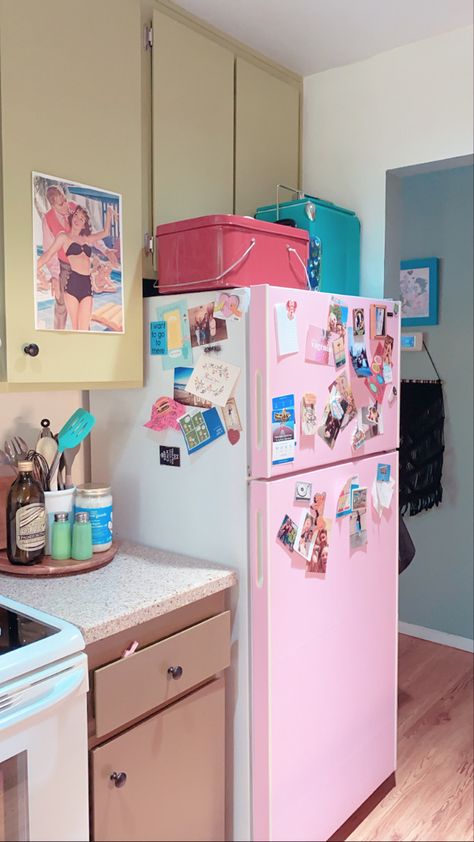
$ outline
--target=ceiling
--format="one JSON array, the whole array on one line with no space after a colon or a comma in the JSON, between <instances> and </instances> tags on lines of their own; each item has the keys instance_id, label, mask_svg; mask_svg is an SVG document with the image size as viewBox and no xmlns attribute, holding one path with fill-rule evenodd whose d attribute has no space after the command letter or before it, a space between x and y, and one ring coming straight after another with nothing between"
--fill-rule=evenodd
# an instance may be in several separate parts
<instances>
[{"instance_id":1,"label":"ceiling","mask_svg":"<svg viewBox=\"0 0 474 842\"><path fill-rule=\"evenodd\" d=\"M473 0L368 0L176 0L180 6L224 32L284 66L304 76L368 58L378 53L470 25L473 21Z\"/></svg>"}]
</instances>

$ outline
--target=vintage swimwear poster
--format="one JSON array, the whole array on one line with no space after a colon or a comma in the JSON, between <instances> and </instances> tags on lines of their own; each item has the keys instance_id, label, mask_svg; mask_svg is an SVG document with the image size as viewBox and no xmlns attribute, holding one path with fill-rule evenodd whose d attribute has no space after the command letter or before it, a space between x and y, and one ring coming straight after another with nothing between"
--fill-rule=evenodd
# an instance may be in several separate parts
<instances>
[{"instance_id":1,"label":"vintage swimwear poster","mask_svg":"<svg viewBox=\"0 0 474 842\"><path fill-rule=\"evenodd\" d=\"M39 173L32 172L35 327L39 330L112 333L124 333L122 234L122 215L121 196L101 189Z\"/></svg>"}]
</instances>

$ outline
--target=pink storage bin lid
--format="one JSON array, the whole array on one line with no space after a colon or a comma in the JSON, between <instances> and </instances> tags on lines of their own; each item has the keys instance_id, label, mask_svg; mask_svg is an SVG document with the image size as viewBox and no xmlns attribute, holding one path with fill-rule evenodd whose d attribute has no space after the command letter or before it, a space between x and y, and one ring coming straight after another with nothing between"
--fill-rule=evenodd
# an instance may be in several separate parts
<instances>
[{"instance_id":1,"label":"pink storage bin lid","mask_svg":"<svg viewBox=\"0 0 474 842\"><path fill-rule=\"evenodd\" d=\"M251 217L228 214L217 214L182 220L157 226L156 231L157 237L205 227L218 226L233 226L253 232L258 232L308 241L310 236L306 230L255 219Z\"/></svg>"}]
</instances>

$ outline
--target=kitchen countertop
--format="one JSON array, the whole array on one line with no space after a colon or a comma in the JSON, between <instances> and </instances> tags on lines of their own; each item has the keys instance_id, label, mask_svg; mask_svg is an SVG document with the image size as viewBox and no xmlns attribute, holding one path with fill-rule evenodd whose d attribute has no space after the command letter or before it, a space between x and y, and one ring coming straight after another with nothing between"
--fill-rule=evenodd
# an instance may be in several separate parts
<instances>
[{"instance_id":1,"label":"kitchen countertop","mask_svg":"<svg viewBox=\"0 0 474 842\"><path fill-rule=\"evenodd\" d=\"M235 585L237 581L235 572L213 563L158 549L150 548L127 542L121 542L118 552L110 564L98 570L72 576L29 579L0 574L0 594L70 622L80 629L87 645L133 626L150 620Z\"/></svg>"}]
</instances>

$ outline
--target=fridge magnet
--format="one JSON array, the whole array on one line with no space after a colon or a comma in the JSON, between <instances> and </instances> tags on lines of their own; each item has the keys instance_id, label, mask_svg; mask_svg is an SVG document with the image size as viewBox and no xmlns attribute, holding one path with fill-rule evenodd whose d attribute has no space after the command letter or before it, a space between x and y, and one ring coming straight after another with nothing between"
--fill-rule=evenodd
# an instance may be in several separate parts
<instances>
[{"instance_id":1,"label":"fridge magnet","mask_svg":"<svg viewBox=\"0 0 474 842\"><path fill-rule=\"evenodd\" d=\"M150 355L163 355L167 354L167 325L165 321L155 321L150 323Z\"/></svg>"},{"instance_id":2,"label":"fridge magnet","mask_svg":"<svg viewBox=\"0 0 474 842\"><path fill-rule=\"evenodd\" d=\"M317 431L316 406L316 394L308 392L303 394L301 402L301 431L303 436L315 436Z\"/></svg>"},{"instance_id":3,"label":"fridge magnet","mask_svg":"<svg viewBox=\"0 0 474 842\"><path fill-rule=\"evenodd\" d=\"M160 465L163 465L176 467L180 467L180 447L175 447L161 446L161 444L159 448L160 460Z\"/></svg>"},{"instance_id":4,"label":"fridge magnet","mask_svg":"<svg viewBox=\"0 0 474 842\"><path fill-rule=\"evenodd\" d=\"M316 536L316 524L313 516L308 512L302 512L294 546L294 549L308 561L311 557L312 551Z\"/></svg>"},{"instance_id":5,"label":"fridge magnet","mask_svg":"<svg viewBox=\"0 0 474 842\"><path fill-rule=\"evenodd\" d=\"M356 417L357 409L351 385L345 370L338 374L335 380L329 385L330 395L335 388L338 396L338 401L344 413L341 422L341 429L345 429L352 419Z\"/></svg>"},{"instance_id":6,"label":"fridge magnet","mask_svg":"<svg viewBox=\"0 0 474 842\"><path fill-rule=\"evenodd\" d=\"M354 308L352 312L353 322L353 333L354 337L360 337L365 336L365 313L363 308Z\"/></svg>"},{"instance_id":7,"label":"fridge magnet","mask_svg":"<svg viewBox=\"0 0 474 842\"><path fill-rule=\"evenodd\" d=\"M295 542L298 529L297 524L286 514L277 534L277 539L291 552L293 552Z\"/></svg>"},{"instance_id":8,"label":"fridge magnet","mask_svg":"<svg viewBox=\"0 0 474 842\"><path fill-rule=\"evenodd\" d=\"M347 322L348 314L348 308L341 303L338 299L332 297L329 307L328 320L328 331L334 336L345 337L345 326Z\"/></svg>"},{"instance_id":9,"label":"fridge magnet","mask_svg":"<svg viewBox=\"0 0 474 842\"><path fill-rule=\"evenodd\" d=\"M393 337L387 335L384 340L383 353L383 367L382 372L385 384L393 382L393 372L392 368L393 364L392 354L394 341Z\"/></svg>"},{"instance_id":10,"label":"fridge magnet","mask_svg":"<svg viewBox=\"0 0 474 842\"><path fill-rule=\"evenodd\" d=\"M349 515L352 511L352 494L353 490L359 487L358 476L351 476L346 482L338 498L336 509L336 519Z\"/></svg>"},{"instance_id":11,"label":"fridge magnet","mask_svg":"<svg viewBox=\"0 0 474 842\"><path fill-rule=\"evenodd\" d=\"M345 365L346 361L345 348L345 342L343 337L338 337L332 341L332 348L335 368L338 369Z\"/></svg>"},{"instance_id":12,"label":"fridge magnet","mask_svg":"<svg viewBox=\"0 0 474 842\"><path fill-rule=\"evenodd\" d=\"M287 395L272 399L272 464L280 464L294 461L295 435L295 424L294 395Z\"/></svg>"},{"instance_id":13,"label":"fridge magnet","mask_svg":"<svg viewBox=\"0 0 474 842\"><path fill-rule=\"evenodd\" d=\"M324 514L324 511L326 499L326 492L316 492L313 497L312 501L310 505L310 512L313 516L318 527L320 524L320 520Z\"/></svg>"},{"instance_id":14,"label":"fridge magnet","mask_svg":"<svg viewBox=\"0 0 474 842\"><path fill-rule=\"evenodd\" d=\"M312 488L312 484L307 482L296 482L295 487L295 502L304 501L308 502L311 500Z\"/></svg>"},{"instance_id":15,"label":"fridge magnet","mask_svg":"<svg viewBox=\"0 0 474 842\"><path fill-rule=\"evenodd\" d=\"M278 348L278 352L280 356L299 352L296 310L292 305L297 303L288 301L286 304L281 303L275 304L275 320Z\"/></svg>"},{"instance_id":16,"label":"fridge magnet","mask_svg":"<svg viewBox=\"0 0 474 842\"><path fill-rule=\"evenodd\" d=\"M377 304L370 304L370 335L372 339L384 338L386 334L386 317L387 308L385 305Z\"/></svg>"},{"instance_id":17,"label":"fridge magnet","mask_svg":"<svg viewBox=\"0 0 474 842\"><path fill-rule=\"evenodd\" d=\"M202 346L226 340L228 337L226 320L222 318L216 318L214 314L215 304L214 300L207 303L193 307L188 309L188 316L191 344L193 348Z\"/></svg>"},{"instance_id":18,"label":"fridge magnet","mask_svg":"<svg viewBox=\"0 0 474 842\"><path fill-rule=\"evenodd\" d=\"M372 485L372 503L379 517L381 516L383 509L389 509L391 504L395 483L394 479L390 478L386 481L380 481L375 479Z\"/></svg>"},{"instance_id":19,"label":"fridge magnet","mask_svg":"<svg viewBox=\"0 0 474 842\"><path fill-rule=\"evenodd\" d=\"M345 410L341 403L342 398L341 397L335 386L333 386L329 398L329 404L332 416L341 422L343 418Z\"/></svg>"},{"instance_id":20,"label":"fridge magnet","mask_svg":"<svg viewBox=\"0 0 474 842\"><path fill-rule=\"evenodd\" d=\"M214 407L203 412L199 411L192 415L189 413L179 418L179 424L183 434L189 455L214 441L225 433L224 428L216 408Z\"/></svg>"},{"instance_id":21,"label":"fridge magnet","mask_svg":"<svg viewBox=\"0 0 474 842\"><path fill-rule=\"evenodd\" d=\"M365 443L366 439L366 435L365 428L363 427L356 426L355 430L353 431L351 439L351 443L352 449L356 451Z\"/></svg>"},{"instance_id":22,"label":"fridge magnet","mask_svg":"<svg viewBox=\"0 0 474 842\"><path fill-rule=\"evenodd\" d=\"M311 558L307 561L306 568L306 573L316 573L325 574L326 572L329 549L329 539L332 522L326 518L317 530L315 540L312 551Z\"/></svg>"},{"instance_id":23,"label":"fridge magnet","mask_svg":"<svg viewBox=\"0 0 474 842\"><path fill-rule=\"evenodd\" d=\"M388 402L390 406L396 398L398 393L396 386L392 385L389 389L388 396Z\"/></svg>"},{"instance_id":24,"label":"fridge magnet","mask_svg":"<svg viewBox=\"0 0 474 842\"><path fill-rule=\"evenodd\" d=\"M315 326L310 325L307 332L305 357L307 361L323 365L329 364L329 337L327 331Z\"/></svg>"},{"instance_id":25,"label":"fridge magnet","mask_svg":"<svg viewBox=\"0 0 474 842\"><path fill-rule=\"evenodd\" d=\"M224 407L234 388L240 373L239 367L223 361L211 359L205 355L201 355L198 360L187 384L187 391L203 400L209 401L213 404Z\"/></svg>"},{"instance_id":26,"label":"fridge magnet","mask_svg":"<svg viewBox=\"0 0 474 842\"><path fill-rule=\"evenodd\" d=\"M438 258L431 257L427 258L401 261L400 266L400 289L402 325L410 327L418 325L438 325Z\"/></svg>"},{"instance_id":27,"label":"fridge magnet","mask_svg":"<svg viewBox=\"0 0 474 842\"><path fill-rule=\"evenodd\" d=\"M174 399L185 406L196 406L202 408L209 408L213 405L209 401L201 399L195 395L187 391L187 384L193 373L194 369L191 367L183 367L179 366L174 369Z\"/></svg>"},{"instance_id":28,"label":"fridge magnet","mask_svg":"<svg viewBox=\"0 0 474 842\"><path fill-rule=\"evenodd\" d=\"M367 513L365 509L361 509L350 513L349 531L350 541L350 546L351 550L359 548L367 544Z\"/></svg>"},{"instance_id":29,"label":"fridge magnet","mask_svg":"<svg viewBox=\"0 0 474 842\"><path fill-rule=\"evenodd\" d=\"M145 427L159 432L168 429L180 430L180 426L178 420L185 410L185 407L171 398L166 396L162 396L156 400L152 407L151 414L149 421L144 424Z\"/></svg>"},{"instance_id":30,"label":"fridge magnet","mask_svg":"<svg viewBox=\"0 0 474 842\"><path fill-rule=\"evenodd\" d=\"M353 488L351 494L351 507L353 511L360 510L365 510L367 507L367 499L368 491L367 487L359 487L357 488Z\"/></svg>"},{"instance_id":31,"label":"fridge magnet","mask_svg":"<svg viewBox=\"0 0 474 842\"><path fill-rule=\"evenodd\" d=\"M382 408L376 401L375 403L361 408L358 414L358 426L364 429L366 439L370 439L380 434L383 434L383 423Z\"/></svg>"},{"instance_id":32,"label":"fridge magnet","mask_svg":"<svg viewBox=\"0 0 474 842\"><path fill-rule=\"evenodd\" d=\"M61 178L32 172L32 185L35 325L37 330L113 333L124 333L122 229L122 200L120 194Z\"/></svg>"},{"instance_id":33,"label":"fridge magnet","mask_svg":"<svg viewBox=\"0 0 474 842\"><path fill-rule=\"evenodd\" d=\"M391 468L390 464L380 463L377 466L377 473L376 478L377 482L388 482L390 479Z\"/></svg>"},{"instance_id":34,"label":"fridge magnet","mask_svg":"<svg viewBox=\"0 0 474 842\"><path fill-rule=\"evenodd\" d=\"M371 394L371 396L381 403L383 401L385 390L385 383L383 373L383 347L380 342L377 346L371 363L372 373L370 377L365 378L365 384Z\"/></svg>"},{"instance_id":35,"label":"fridge magnet","mask_svg":"<svg viewBox=\"0 0 474 842\"><path fill-rule=\"evenodd\" d=\"M240 432L242 431L242 427L237 407L235 397L230 397L222 411L224 422L227 432L227 437L232 445L236 444L240 438Z\"/></svg>"},{"instance_id":36,"label":"fridge magnet","mask_svg":"<svg viewBox=\"0 0 474 842\"><path fill-rule=\"evenodd\" d=\"M236 321L240 321L243 315L248 309L250 298L250 289L243 289L241 290L234 290L231 292L221 292L218 296L214 304L214 308L213 312L214 318Z\"/></svg>"},{"instance_id":37,"label":"fridge magnet","mask_svg":"<svg viewBox=\"0 0 474 842\"><path fill-rule=\"evenodd\" d=\"M169 370L183 364L192 362L192 350L189 331L189 325L187 311L187 300L181 299L165 305L158 306L156 313L157 321L164 321L166 324L167 336L167 354L162 357L162 366L164 370Z\"/></svg>"},{"instance_id":38,"label":"fridge magnet","mask_svg":"<svg viewBox=\"0 0 474 842\"><path fill-rule=\"evenodd\" d=\"M318 429L318 434L326 443L331 449L333 449L341 428L341 421L333 416L330 405L328 402L324 410L321 426Z\"/></svg>"},{"instance_id":39,"label":"fridge magnet","mask_svg":"<svg viewBox=\"0 0 474 842\"><path fill-rule=\"evenodd\" d=\"M353 368L357 377L371 377L372 371L368 362L367 352L365 342L365 336L359 337L355 337L352 328L348 328L348 338L349 352Z\"/></svg>"}]
</instances>

